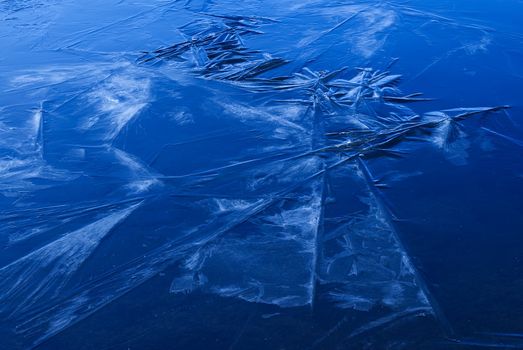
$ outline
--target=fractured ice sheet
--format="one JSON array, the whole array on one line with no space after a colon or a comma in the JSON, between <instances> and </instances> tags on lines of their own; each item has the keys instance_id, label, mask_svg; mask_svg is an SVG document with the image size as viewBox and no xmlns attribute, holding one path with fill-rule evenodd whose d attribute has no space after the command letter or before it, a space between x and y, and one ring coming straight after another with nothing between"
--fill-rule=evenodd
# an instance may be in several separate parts
<instances>
[{"instance_id":1,"label":"fractured ice sheet","mask_svg":"<svg viewBox=\"0 0 523 350\"><path fill-rule=\"evenodd\" d=\"M0 315L0 335L8 334L20 348L44 347L62 332L78 332L107 305L116 305L127 295L154 284L159 275L169 281L155 291L165 303L187 302L190 310L202 300L237 305L250 310L264 310L259 319L279 325L280 320L305 310L314 316L332 312L323 332L306 346L329 349L327 343L338 336L341 344L373 346L366 333L402 326L404 320L432 319L450 337L450 324L432 289L411 259L392 210L381 191L424 175L420 169L395 169L397 158L417 162L425 153L449 167L467 168L479 142L487 157L493 152L494 137L520 146L521 141L483 122L507 113L505 106L444 109L448 102L434 101L418 92L429 87L418 81L447 58L462 52L469 56L488 54L496 34L476 24L465 25L452 19L402 4L307 1L303 4L245 1L240 12L228 1L177 1L151 5L141 1L118 5L123 15L110 13L105 3L97 3L102 13L96 24L84 24L81 4L64 4L63 20L54 27L33 27L31 42L20 41L20 51L40 49L41 60L27 54L30 63L0 71L5 92L0 99L0 248ZM411 74L393 66L391 36L405 35L407 23L425 44L428 28L460 28L468 34L458 35L437 55L429 51L430 61ZM44 1L8 6L9 33L33 10L49 8L54 2ZM375 158L387 162L387 169L373 176L370 165ZM242 330L225 348L241 347ZM53 22L51 16L39 10L40 24ZM262 328L255 338L264 339L268 329ZM63 61L48 64L64 53ZM403 78L412 90L404 92Z\"/></svg>"},{"instance_id":2,"label":"fractured ice sheet","mask_svg":"<svg viewBox=\"0 0 523 350\"><path fill-rule=\"evenodd\" d=\"M264 107L265 102L255 108L242 105L223 105L223 116L234 116L231 122L258 127L263 122L294 131L289 134L299 147L293 148L286 142L275 148L251 149L260 152L260 158L229 164L192 175L172 177L152 169L157 165L115 147L112 141L122 129L119 122L105 126L99 131L81 128L95 137L90 142L97 140L108 143L102 153L128 168L127 182L132 195L140 194L160 178L176 197L178 181L185 188L195 187L191 195L203 198L192 202L190 212L202 211L201 223L180 223L181 236L173 238L137 257L112 268L107 276L103 275L86 284L80 284L66 299L56 299L71 275L90 254L99 240L82 247L77 265L62 273L51 273L50 277L39 282L31 275L26 278L28 285L19 285L16 279L4 295L8 300L21 293L25 301L9 313L16 318L19 313L31 312L32 317L18 325L17 331L38 344L144 283L169 266L180 264L180 272L171 283L170 291L175 295L201 291L231 298L283 307L313 307L321 299L341 308L367 312L383 306L400 315L421 310L437 315L410 261L372 189L373 185L361 173L356 161L367 155L396 153L395 146L405 140L427 141L419 135L432 135L435 145L453 144L454 140L446 129L449 123L457 123L475 114L497 110L501 108L456 109L419 115L394 101L386 102L380 94L398 95L397 83L399 76L365 69L348 78L343 78L343 69L332 73L305 71L292 77L272 80L268 85L251 93L268 94L273 87L300 99L281 99L277 108ZM10 280L27 264L37 269L56 263L60 271L67 252L57 248L91 231L91 226L104 225L108 219L114 226L133 209L127 209L69 234L2 268ZM354 211L341 210L343 218L331 217L329 209L336 200L332 187L337 180L360 190L361 209ZM101 115L111 120L120 112L119 108L101 108ZM268 130L264 137L275 142L283 139L278 131ZM44 307L32 310L34 303L44 298L49 299ZM42 264L41 254L44 258L58 249L58 253L50 255L48 264ZM292 113L291 121L282 117L286 109ZM207 194L200 189L213 189L216 194ZM42 288L28 290L35 282ZM254 198L245 198L250 192Z\"/></svg>"},{"instance_id":3,"label":"fractured ice sheet","mask_svg":"<svg viewBox=\"0 0 523 350\"><path fill-rule=\"evenodd\" d=\"M341 307L367 311L381 305L397 311L420 308L431 309L426 289L416 273L381 205L371 192L366 192L364 214L345 213L346 221L332 233L323 230L324 210L330 206L322 201L329 196L323 175L311 182L310 197L297 195L290 205L285 200L277 200L267 209L253 216L217 241L200 248L183 263L185 271L172 281L170 292L184 294L200 290L255 302L274 304L285 307L314 305L317 283L332 287L325 295ZM448 126L458 127L459 121L478 113L498 110L505 107L460 109L418 115L397 102L421 101L414 94L402 96L396 86L401 76L364 69L351 78L340 78L345 70L316 72L305 69L289 77L277 77L249 82L245 87L254 92L265 94L275 89L280 95L280 104L291 106L309 105L302 115L312 115L313 122L310 137L311 149L296 157L316 157L319 153L326 162L318 171L326 167L329 171L348 161L359 159L365 155L396 153L394 146L405 140L423 141L428 139L454 156L463 158L454 144L463 140L464 134L453 135ZM281 264L280 257L286 259L286 272L291 271L291 276L281 273L279 277L265 270L274 271L273 264ZM345 154L341 161L329 158L326 154ZM356 187L362 188L375 186L362 179ZM292 99L286 99L282 92L293 92ZM253 110L250 115L261 115L261 111ZM279 215L270 214L273 210L279 210ZM350 172L342 179L347 183ZM239 116L250 112L245 110ZM352 176L359 172L354 169Z\"/></svg>"},{"instance_id":4,"label":"fractured ice sheet","mask_svg":"<svg viewBox=\"0 0 523 350\"><path fill-rule=\"evenodd\" d=\"M380 304L399 310L418 305L430 307L423 292L416 283L411 264L406 254L397 242L391 228L378 208L372 195L363 202L366 212L346 216L341 224L329 231L325 231L322 220L326 220L322 205L321 182L315 181L311 188L292 201L284 200L273 209L262 212L224 236L217 242L199 250L188 258L184 264L186 271L181 277L175 278L171 286L171 293L186 293L200 289L226 296L233 296L255 302L270 303L285 307L312 305L317 297L315 291L317 283L328 285L332 290L319 297L334 300L340 307L368 310ZM274 270L280 270L275 277ZM283 271L278 266L286 266Z\"/></svg>"},{"instance_id":5,"label":"fractured ice sheet","mask_svg":"<svg viewBox=\"0 0 523 350\"><path fill-rule=\"evenodd\" d=\"M392 229L386 221L384 216L376 206L375 199L371 198L369 213L363 213L363 217L347 218L348 222L345 227L342 227L324 243L325 248L322 279L323 282L339 286L328 295L342 307L360 310L368 310L376 305L381 304L396 310L401 310L414 306L430 306L424 292L416 283L415 277L411 263L394 236Z\"/></svg>"},{"instance_id":6,"label":"fractured ice sheet","mask_svg":"<svg viewBox=\"0 0 523 350\"><path fill-rule=\"evenodd\" d=\"M170 290L174 292L186 292L200 287L223 296L235 296L249 301L274 304L284 307L300 306L311 304L314 298L318 229L321 217L321 183L317 181L306 187L296 200L280 200L273 204L274 209L269 208L252 217L223 236L218 240L200 248L184 261L185 275L174 280ZM283 265L288 267L274 276L274 270Z\"/></svg>"}]
</instances>

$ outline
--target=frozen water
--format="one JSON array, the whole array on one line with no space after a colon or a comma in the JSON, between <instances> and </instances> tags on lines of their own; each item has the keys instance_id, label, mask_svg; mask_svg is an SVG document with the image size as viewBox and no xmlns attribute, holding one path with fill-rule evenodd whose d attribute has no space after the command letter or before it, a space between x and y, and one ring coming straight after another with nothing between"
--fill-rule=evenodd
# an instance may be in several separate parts
<instances>
[{"instance_id":1,"label":"frozen water","mask_svg":"<svg viewBox=\"0 0 523 350\"><path fill-rule=\"evenodd\" d=\"M0 281L0 349L155 349L164 348L199 349L447 349L467 347L522 348L520 241L522 180L521 140L522 36L516 14L523 10L519 1L468 4L430 1L305 1L298 4L282 1L96 1L88 3L47 1L0 2L0 42L6 53L0 59Z\"/></svg>"}]
</instances>

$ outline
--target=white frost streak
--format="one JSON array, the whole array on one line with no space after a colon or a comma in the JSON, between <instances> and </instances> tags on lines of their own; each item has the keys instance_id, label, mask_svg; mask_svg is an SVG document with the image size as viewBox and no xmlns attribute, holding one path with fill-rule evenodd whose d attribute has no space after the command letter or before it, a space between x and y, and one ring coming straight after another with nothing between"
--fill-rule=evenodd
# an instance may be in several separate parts
<instances>
[{"instance_id":1,"label":"white frost streak","mask_svg":"<svg viewBox=\"0 0 523 350\"><path fill-rule=\"evenodd\" d=\"M59 239L44 246L0 269L0 278L1 282L0 291L0 313L8 312L16 317L21 312L27 311L36 303L45 298L47 302L59 296L61 289L65 286L69 279L95 249L103 238L120 222L133 212L141 204L137 204L110 214L94 222L68 234ZM16 307L12 311L10 307ZM13 303L14 299L18 302Z\"/></svg>"},{"instance_id":2,"label":"white frost streak","mask_svg":"<svg viewBox=\"0 0 523 350\"><path fill-rule=\"evenodd\" d=\"M132 174L132 178L130 182L125 187L133 194L142 193L147 191L152 187L161 183L157 178L157 176L152 173L146 165L141 162L141 161L130 154L117 148L112 148L113 151L116 158L123 166L127 167Z\"/></svg>"},{"instance_id":3,"label":"white frost streak","mask_svg":"<svg viewBox=\"0 0 523 350\"><path fill-rule=\"evenodd\" d=\"M382 9L372 9L361 13L358 17L363 19L363 24L357 29L365 28L358 32L359 33L350 32L347 39L353 43L352 50L363 57L368 58L372 56L376 51L380 49L383 44L385 39L379 37L379 34L392 26L396 20L396 15L394 11Z\"/></svg>"},{"instance_id":4,"label":"white frost streak","mask_svg":"<svg viewBox=\"0 0 523 350\"><path fill-rule=\"evenodd\" d=\"M446 159L456 165L464 165L467 163L468 153L468 149L470 146L470 142L467 138L467 136L460 128L459 124L449 116L442 112L430 112L424 117L431 118L439 121L439 126L435 129L431 139L432 143L442 150Z\"/></svg>"},{"instance_id":5,"label":"white frost streak","mask_svg":"<svg viewBox=\"0 0 523 350\"><path fill-rule=\"evenodd\" d=\"M105 128L104 140L113 140L127 124L139 114L149 101L150 97L150 80L145 78L142 79L137 77L119 75L109 79L98 88L88 95L88 99L96 104L99 114L90 117L83 123L82 128L89 129L95 126Z\"/></svg>"},{"instance_id":6,"label":"white frost streak","mask_svg":"<svg viewBox=\"0 0 523 350\"><path fill-rule=\"evenodd\" d=\"M277 107L264 109L245 105L229 103L222 103L218 102L224 110L241 120L247 122L249 121L254 122L272 123L280 127L275 129L275 135L284 138L297 133L306 135L310 133L306 128L299 124L303 113L303 108L296 106Z\"/></svg>"},{"instance_id":7,"label":"white frost streak","mask_svg":"<svg viewBox=\"0 0 523 350\"><path fill-rule=\"evenodd\" d=\"M31 181L37 178L49 180L67 180L73 178L65 171L56 169L48 165L43 158L43 124L44 112L41 106L32 112L22 123L17 123L16 115L7 113L1 117L6 119L4 123L0 118L0 150L9 150L0 157L0 193L6 196L20 196L20 193L40 187L46 186L42 184L36 185Z\"/></svg>"}]
</instances>

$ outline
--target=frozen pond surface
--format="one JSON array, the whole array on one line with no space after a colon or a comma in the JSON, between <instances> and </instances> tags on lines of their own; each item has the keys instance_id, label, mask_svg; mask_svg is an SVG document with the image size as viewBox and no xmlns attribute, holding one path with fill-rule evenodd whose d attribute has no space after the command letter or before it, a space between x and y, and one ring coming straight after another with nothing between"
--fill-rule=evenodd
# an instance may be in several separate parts
<instances>
[{"instance_id":1,"label":"frozen pond surface","mask_svg":"<svg viewBox=\"0 0 523 350\"><path fill-rule=\"evenodd\" d=\"M220 1L4 0L0 2L0 322L0 349L421 349L523 348L523 106L523 1L493 1Z\"/></svg>"}]
</instances>

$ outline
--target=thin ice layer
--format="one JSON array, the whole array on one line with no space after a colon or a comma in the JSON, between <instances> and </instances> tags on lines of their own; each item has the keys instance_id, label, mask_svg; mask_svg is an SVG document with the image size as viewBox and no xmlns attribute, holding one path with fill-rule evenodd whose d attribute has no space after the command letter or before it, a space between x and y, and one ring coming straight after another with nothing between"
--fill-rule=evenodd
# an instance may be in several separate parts
<instances>
[{"instance_id":1,"label":"thin ice layer","mask_svg":"<svg viewBox=\"0 0 523 350\"><path fill-rule=\"evenodd\" d=\"M231 2L192 1L182 2L118 4L118 11L112 12L112 3L58 4L51 2L6 5L3 39L13 47L2 84L7 92L1 97L0 188L2 209L2 272L6 274L5 308L15 321L1 328L26 347L40 344L76 325L71 334L90 324L85 319L109 304L121 306L124 295L136 292L166 271L172 294L162 285L157 301L190 302L192 297L249 305L244 308L270 308L266 323L252 339L263 339L271 326L300 309L332 313L334 326L310 345L321 347L338 333L349 334L339 343L348 344L374 330L400 324L405 318L435 315L441 324L446 322L424 280L420 278L397 229L397 220L379 192L422 173L395 171L395 158L417 163L428 150L445 162L469 170L479 143L487 156L501 139L519 145L518 137L481 123L507 115L506 106L443 110L449 105L510 102L510 98L469 98L477 92L471 83L451 84L469 88L456 99L432 101L416 91L430 91L432 97L441 97L440 84L452 90L437 68L453 69L448 59L461 58L458 75L476 76L471 61L488 53L498 33L475 22L427 11L427 5L387 3L329 3L244 2L241 9ZM123 235L108 235L115 225L124 221L132 203L141 203L139 212ZM373 177L367 166L374 158L385 162L390 172ZM517 72L514 50L506 53L508 63L495 71ZM457 34L441 43L432 35L435 29ZM398 53L411 71L389 64ZM225 348L241 347L241 334ZM479 138L474 131L478 124L489 137ZM96 243L83 238L92 228ZM402 46L397 36L416 45ZM290 336L300 332L285 326ZM415 46L415 55L403 54ZM428 102L423 107L406 103ZM110 314L116 322L121 315Z\"/></svg>"},{"instance_id":2,"label":"thin ice layer","mask_svg":"<svg viewBox=\"0 0 523 350\"><path fill-rule=\"evenodd\" d=\"M62 237L14 261L0 269L0 275L3 281L0 293L3 306L1 312L5 317L19 319L38 304L52 303L61 297L64 288L75 273L96 248L102 239L120 222L133 212L139 205L133 205L110 214Z\"/></svg>"}]
</instances>

